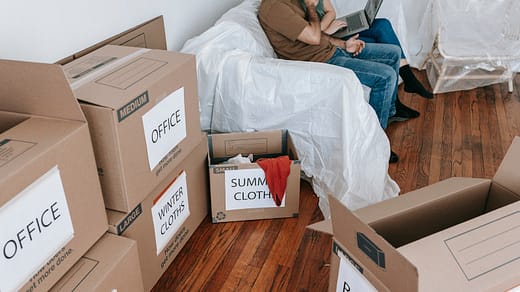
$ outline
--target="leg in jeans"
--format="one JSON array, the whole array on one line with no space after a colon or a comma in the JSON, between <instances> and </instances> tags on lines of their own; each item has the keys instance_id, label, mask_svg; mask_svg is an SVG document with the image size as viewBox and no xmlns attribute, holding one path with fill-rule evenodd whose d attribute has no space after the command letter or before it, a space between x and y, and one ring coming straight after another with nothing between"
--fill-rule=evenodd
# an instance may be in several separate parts
<instances>
[{"instance_id":1,"label":"leg in jeans","mask_svg":"<svg viewBox=\"0 0 520 292\"><path fill-rule=\"evenodd\" d=\"M359 33L359 38L367 43L379 43L392 44L398 46L401 50L401 58L405 59L406 57L396 34L389 20L385 18L376 18L370 28Z\"/></svg>"},{"instance_id":2,"label":"leg in jeans","mask_svg":"<svg viewBox=\"0 0 520 292\"><path fill-rule=\"evenodd\" d=\"M386 129L389 116L395 115L395 103L397 91L397 77L400 55L399 48L393 45L379 44L367 44L359 56L353 57L350 53L338 48L333 56L327 63L336 65L351 69L357 76L361 83L371 88L369 103L374 109L379 119L382 128Z\"/></svg>"}]
</instances>

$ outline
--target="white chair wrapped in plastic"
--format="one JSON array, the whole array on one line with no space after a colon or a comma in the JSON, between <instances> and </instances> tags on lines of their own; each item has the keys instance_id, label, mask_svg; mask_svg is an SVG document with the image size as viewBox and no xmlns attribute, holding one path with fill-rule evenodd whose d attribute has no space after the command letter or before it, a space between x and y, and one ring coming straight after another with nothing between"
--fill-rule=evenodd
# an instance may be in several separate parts
<instances>
[{"instance_id":1,"label":"white chair wrapped in plastic","mask_svg":"<svg viewBox=\"0 0 520 292\"><path fill-rule=\"evenodd\" d=\"M510 93L513 89L513 80L515 73L520 71L520 16L520 0L497 0L493 1L481 0L434 0L433 16L432 20L438 28L437 33L430 56L426 62L427 74L434 93L438 93L471 89L497 83L508 82Z\"/></svg>"}]
</instances>

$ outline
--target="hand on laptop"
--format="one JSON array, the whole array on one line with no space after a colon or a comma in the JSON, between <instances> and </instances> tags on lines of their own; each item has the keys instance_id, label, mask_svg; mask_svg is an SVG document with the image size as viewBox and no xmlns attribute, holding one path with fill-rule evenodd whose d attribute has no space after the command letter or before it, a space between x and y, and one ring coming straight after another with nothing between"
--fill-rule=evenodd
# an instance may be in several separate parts
<instances>
[{"instance_id":1,"label":"hand on laptop","mask_svg":"<svg viewBox=\"0 0 520 292\"><path fill-rule=\"evenodd\" d=\"M331 35L338 31L347 27L347 23L345 21L341 20L335 20L331 22L331 23L324 31L325 34L330 35Z\"/></svg>"}]
</instances>

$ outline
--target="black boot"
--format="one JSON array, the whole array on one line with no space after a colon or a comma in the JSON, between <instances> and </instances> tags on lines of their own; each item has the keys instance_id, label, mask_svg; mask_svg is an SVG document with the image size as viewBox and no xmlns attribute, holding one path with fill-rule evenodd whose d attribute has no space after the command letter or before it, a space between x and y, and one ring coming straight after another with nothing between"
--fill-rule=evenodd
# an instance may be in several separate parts
<instances>
[{"instance_id":1,"label":"black boot","mask_svg":"<svg viewBox=\"0 0 520 292\"><path fill-rule=\"evenodd\" d=\"M412 93L416 93L420 95L425 98L429 99L433 98L433 94L424 88L424 87L415 76L412 71L409 65L408 64L399 68L399 74L403 80L404 84L404 90L407 92Z\"/></svg>"},{"instance_id":2,"label":"black boot","mask_svg":"<svg viewBox=\"0 0 520 292\"><path fill-rule=\"evenodd\" d=\"M397 163L399 159L397 155L397 154L392 151L391 152L389 160L389 163Z\"/></svg>"},{"instance_id":3,"label":"black boot","mask_svg":"<svg viewBox=\"0 0 520 292\"><path fill-rule=\"evenodd\" d=\"M388 124L395 122L407 121L407 120L419 117L420 113L417 111L401 103L399 97L397 96L395 104L396 109L396 113L391 117L388 120Z\"/></svg>"}]
</instances>

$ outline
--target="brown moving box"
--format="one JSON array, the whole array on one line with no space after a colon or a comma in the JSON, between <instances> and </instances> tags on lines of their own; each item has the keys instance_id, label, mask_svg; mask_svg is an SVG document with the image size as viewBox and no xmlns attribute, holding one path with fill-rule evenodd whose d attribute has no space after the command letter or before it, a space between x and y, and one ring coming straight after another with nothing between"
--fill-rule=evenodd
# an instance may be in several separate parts
<instances>
[{"instance_id":1,"label":"brown moving box","mask_svg":"<svg viewBox=\"0 0 520 292\"><path fill-rule=\"evenodd\" d=\"M76 97L81 101L81 105L89 124L106 208L126 212L132 209L144 199L189 153L200 142L200 117L198 109L197 81L195 67L195 57L191 55L159 50L107 45L65 65L64 69Z\"/></svg>"},{"instance_id":2,"label":"brown moving box","mask_svg":"<svg viewBox=\"0 0 520 292\"><path fill-rule=\"evenodd\" d=\"M70 62L106 45L112 45L136 47L166 50L167 48L165 33L164 21L163 16L158 16L131 28L123 32L104 40L89 47L64 58L56 62L57 63L63 65Z\"/></svg>"},{"instance_id":3,"label":"brown moving box","mask_svg":"<svg viewBox=\"0 0 520 292\"><path fill-rule=\"evenodd\" d=\"M0 60L0 164L0 290L46 291L107 231L107 221L92 146L86 121L59 65L42 64Z\"/></svg>"},{"instance_id":4,"label":"brown moving box","mask_svg":"<svg viewBox=\"0 0 520 292\"><path fill-rule=\"evenodd\" d=\"M127 213L107 210L109 225L109 232L133 239L137 241L145 291L149 292L180 251L208 213L208 186L207 163L207 138L201 134L201 141L185 159L171 172L169 177L164 180L133 210Z\"/></svg>"},{"instance_id":5,"label":"brown moving box","mask_svg":"<svg viewBox=\"0 0 520 292\"><path fill-rule=\"evenodd\" d=\"M520 162L520 138L516 137L493 179L461 178L451 178L400 196L351 212L336 199L329 195L334 241L331 262L330 284L329 291L348 289L352 291L371 291L375 288L379 291L505 291L520 284L520 173L517 166Z\"/></svg>"},{"instance_id":6,"label":"brown moving box","mask_svg":"<svg viewBox=\"0 0 520 292\"><path fill-rule=\"evenodd\" d=\"M102 292L109 291L140 292L144 291L140 267L136 242L130 239L107 233L60 279L60 281L49 291L53 292L64 291L97 291Z\"/></svg>"},{"instance_id":7,"label":"brown moving box","mask_svg":"<svg viewBox=\"0 0 520 292\"><path fill-rule=\"evenodd\" d=\"M297 217L299 213L300 175L300 163L289 133L285 130L235 133L215 134L209 135L209 168L211 203L212 223L249 220L291 217ZM259 158L271 158L284 155L288 155L291 161L289 176L287 180L286 192L281 205L277 206L267 185L265 173L257 163L231 163L221 164L226 160L239 154L245 156L252 154L255 161Z\"/></svg>"}]
</instances>

